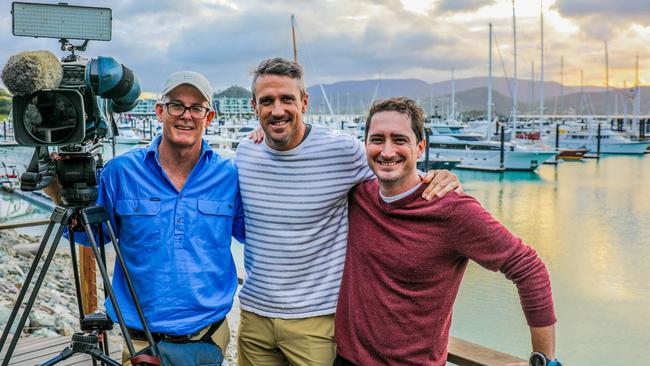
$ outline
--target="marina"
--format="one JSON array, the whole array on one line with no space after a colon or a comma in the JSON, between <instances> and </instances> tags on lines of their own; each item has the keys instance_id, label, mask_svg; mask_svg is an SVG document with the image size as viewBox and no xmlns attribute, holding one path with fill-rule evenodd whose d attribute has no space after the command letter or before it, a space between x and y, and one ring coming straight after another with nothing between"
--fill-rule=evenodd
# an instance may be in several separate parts
<instances>
[{"instance_id":1,"label":"marina","mask_svg":"<svg viewBox=\"0 0 650 366\"><path fill-rule=\"evenodd\" d=\"M13 303L22 300L23 281L33 257L53 242L41 239L50 220L87 220L85 207L95 201L95 168L136 148L145 148L164 133L159 165L119 159L103 184L115 198L116 225L132 269L115 271L115 284L124 286L123 272L135 272L152 323L164 333L184 335L215 311L230 324L230 344L222 350L226 366L254 356L239 336L240 308L267 317L306 319L335 312L339 356L360 363L432 359L444 365L444 343L449 329L447 365L490 366L532 363L536 354L552 366L563 365L642 365L650 363L650 316L650 136L650 88L646 75L648 25L634 1L624 0L611 5L565 0L541 0L353 2L266 3L198 0L161 10L130 1L112 6L83 0L78 5L13 2L2 34L7 45L0 92L0 331L19 333L7 351L3 334L0 364L38 365L58 354L79 326L77 307L97 308L120 251L108 246L108 269L97 276L91 249L80 246L70 254L67 239L45 261L51 265L32 311L21 320L20 331L11 330ZM424 144L411 149L409 122L419 139L420 110L380 109L391 114L367 146L369 165L387 188L411 178L411 186L418 183L415 170L446 169L456 174L466 191L521 241L534 249L549 270L556 318L555 325L545 270L533 252L506 234L477 243L475 233L502 229L483 216L464 216L485 225L438 224L413 215L401 226L355 209L355 192L349 203L343 202L355 183L347 164L358 166L367 120L381 100L401 96L424 111ZM64 187L65 214L42 192L29 190L55 172ZM205 142L218 156L238 162L203 159L199 165L182 164L198 156L200 131ZM439 243L445 258L424 257L416 245L400 253L394 244L427 244ZM124 329L116 325L107 334L111 357L119 360ZM281 347L280 325L272 324L272 352L293 365L292 355ZM456 298L449 287L466 260L457 253L472 253ZM243 141L258 133L263 125L271 153ZM519 284L483 268L503 260L500 270ZM61 364L96 365L84 354ZM164 311L166 297L175 298L176 311ZM243 227L242 201L248 246L244 260ZM43 164L54 151L60 154L55 164ZM425 313L432 298L440 311ZM292 73L266 72L278 65ZM474 242L478 250L457 244L467 240ZM398 208L408 213L422 201ZM186 225L191 220L212 223L208 226ZM436 329L452 316L451 328ZM382 333L392 333L388 339L371 339ZM398 157L388 162L386 147ZM72 284L81 271L81 286ZM343 152L356 145L354 156ZM218 285L204 286L218 276ZM336 205L326 203L338 193ZM339 296L338 276L344 277Z\"/></svg>"},{"instance_id":2,"label":"marina","mask_svg":"<svg viewBox=\"0 0 650 366\"><path fill-rule=\"evenodd\" d=\"M550 270L558 318L557 339L563 361L574 365L592 365L602 363L632 365L650 362L645 350L650 341L650 319L641 315L650 307L650 274L647 264L650 259L650 197L647 193L650 180L650 156L634 156L603 155L600 159L591 159L554 165L544 165L532 172L508 171L498 173L467 170L456 171L468 193L477 198L488 211L539 252ZM515 288L501 274L488 272L472 263L468 268L455 306L451 332L457 338L522 358L527 358L529 346L528 330L521 313ZM19 197L3 193L0 197L1 209L6 222L46 219L49 211L35 206ZM231 248L238 266L243 266L242 245L234 242ZM117 152L127 151L131 145L119 145ZM29 228L28 233L38 235L38 228Z\"/></svg>"}]
</instances>

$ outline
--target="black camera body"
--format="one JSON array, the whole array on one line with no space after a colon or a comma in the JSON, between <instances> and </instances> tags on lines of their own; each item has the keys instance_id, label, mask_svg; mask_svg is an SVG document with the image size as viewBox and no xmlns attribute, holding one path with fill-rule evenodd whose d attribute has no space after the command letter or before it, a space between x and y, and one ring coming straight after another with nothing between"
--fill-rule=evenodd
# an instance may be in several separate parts
<instances>
[{"instance_id":1,"label":"black camera body","mask_svg":"<svg viewBox=\"0 0 650 366\"><path fill-rule=\"evenodd\" d=\"M22 190L29 191L43 189L57 176L62 188L62 199L65 206L86 206L94 204L97 194L97 170L102 164L99 148L103 138L117 134L114 114L129 111L137 105L140 94L140 86L136 75L128 68L111 57L99 57L88 60L74 53L85 50L89 40L110 41L112 16L109 8L71 6L63 3L58 5L14 2L12 6L13 34L20 36L58 38L62 50L71 53L61 60L48 51L23 52L10 57L2 72L2 79L12 95L12 116L15 139L19 145L35 147L35 151L27 170L20 178ZM55 161L50 155L49 148L54 146L58 147L58 157ZM72 45L68 39L83 39L83 45ZM92 18L92 26L87 25Z\"/></svg>"},{"instance_id":2,"label":"black camera body","mask_svg":"<svg viewBox=\"0 0 650 366\"><path fill-rule=\"evenodd\" d=\"M62 79L57 88L40 90L28 95L17 95L12 98L13 121L16 141L23 146L54 146L82 144L107 136L108 130L112 124L112 114L128 111L137 105L140 92L139 82L131 70L110 57L100 57L86 61L75 55L71 55L62 62Z\"/></svg>"}]
</instances>

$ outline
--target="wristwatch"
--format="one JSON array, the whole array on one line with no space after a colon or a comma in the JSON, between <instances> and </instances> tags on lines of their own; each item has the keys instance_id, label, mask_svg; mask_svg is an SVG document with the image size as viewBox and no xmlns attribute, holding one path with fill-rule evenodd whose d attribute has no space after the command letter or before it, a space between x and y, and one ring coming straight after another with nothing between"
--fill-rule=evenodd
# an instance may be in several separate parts
<instances>
[{"instance_id":1,"label":"wristwatch","mask_svg":"<svg viewBox=\"0 0 650 366\"><path fill-rule=\"evenodd\" d=\"M562 366L562 363L558 360L557 359L553 360L548 359L543 353L539 352L533 352L530 357L529 361L529 365L532 366Z\"/></svg>"}]
</instances>

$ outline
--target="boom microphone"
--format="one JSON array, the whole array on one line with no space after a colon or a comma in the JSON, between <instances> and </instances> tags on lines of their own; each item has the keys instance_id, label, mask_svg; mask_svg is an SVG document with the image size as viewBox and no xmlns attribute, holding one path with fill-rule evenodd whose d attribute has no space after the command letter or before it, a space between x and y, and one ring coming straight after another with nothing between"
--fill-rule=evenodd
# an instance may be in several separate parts
<instances>
[{"instance_id":1,"label":"boom microphone","mask_svg":"<svg viewBox=\"0 0 650 366\"><path fill-rule=\"evenodd\" d=\"M63 72L61 64L56 56L52 53L48 51L26 51L17 54L10 57L2 72L2 80L9 92L15 95L29 95L40 90L58 88L63 76Z\"/></svg>"}]
</instances>

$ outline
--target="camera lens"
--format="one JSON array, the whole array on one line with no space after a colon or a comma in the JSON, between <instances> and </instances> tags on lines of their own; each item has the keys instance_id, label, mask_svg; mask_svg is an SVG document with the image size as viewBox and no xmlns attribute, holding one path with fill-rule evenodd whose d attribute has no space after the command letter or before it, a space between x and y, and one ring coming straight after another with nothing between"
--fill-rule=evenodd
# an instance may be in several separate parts
<instances>
[{"instance_id":1,"label":"camera lens","mask_svg":"<svg viewBox=\"0 0 650 366\"><path fill-rule=\"evenodd\" d=\"M69 100L67 96L53 91L44 91L33 94L26 108L23 116L24 124L29 134L36 140L41 143L56 144L66 142L73 134L77 125L78 116L77 111L73 103Z\"/></svg>"}]
</instances>

